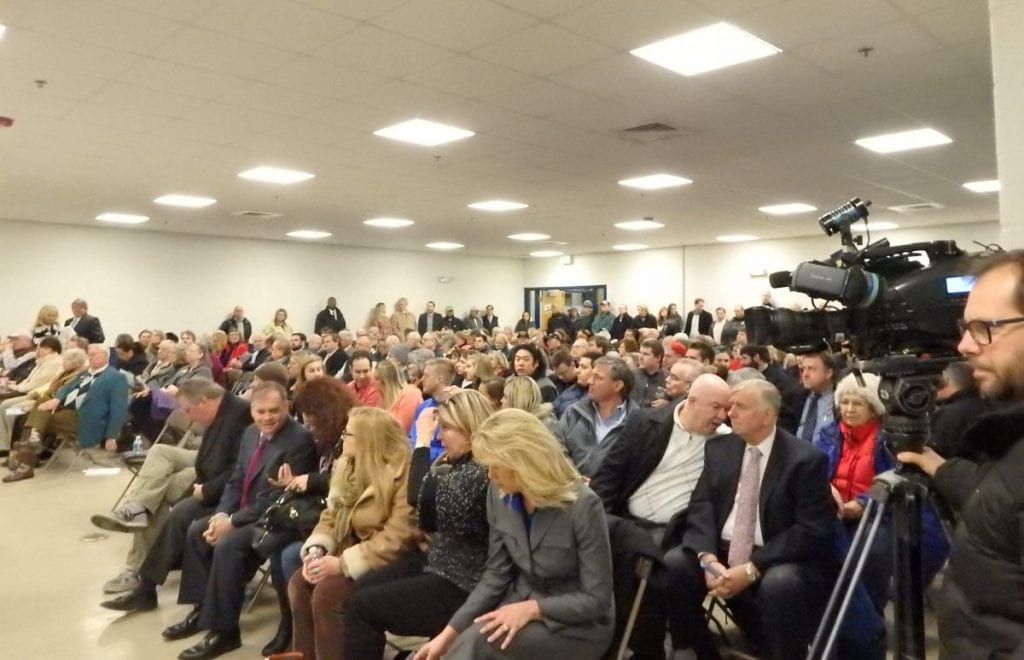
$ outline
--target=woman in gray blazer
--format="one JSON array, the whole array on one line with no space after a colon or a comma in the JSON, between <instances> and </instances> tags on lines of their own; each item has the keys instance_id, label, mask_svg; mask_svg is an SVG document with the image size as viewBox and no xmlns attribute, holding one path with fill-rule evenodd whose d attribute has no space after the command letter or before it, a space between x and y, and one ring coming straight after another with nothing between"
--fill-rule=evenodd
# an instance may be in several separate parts
<instances>
[{"instance_id":1,"label":"woman in gray blazer","mask_svg":"<svg viewBox=\"0 0 1024 660\"><path fill-rule=\"evenodd\" d=\"M418 651L415 660L509 658L561 658L577 660L599 659L607 649L614 632L611 553L606 520L600 499L587 487L550 432L533 414L508 408L492 415L472 436L475 460L487 467L491 483L487 504L487 516L490 527L489 554L483 577L443 631Z\"/></svg>"}]
</instances>

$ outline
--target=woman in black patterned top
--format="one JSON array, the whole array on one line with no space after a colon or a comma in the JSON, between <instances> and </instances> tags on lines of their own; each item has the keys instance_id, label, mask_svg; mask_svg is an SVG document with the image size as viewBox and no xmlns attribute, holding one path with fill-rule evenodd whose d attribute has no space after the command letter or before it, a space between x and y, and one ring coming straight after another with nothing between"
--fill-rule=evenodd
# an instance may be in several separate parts
<instances>
[{"instance_id":1,"label":"woman in black patterned top","mask_svg":"<svg viewBox=\"0 0 1024 660\"><path fill-rule=\"evenodd\" d=\"M60 333L60 328L58 324L59 318L59 311L54 305L44 305L39 311L32 332L33 343L38 346L44 337L50 336L59 337Z\"/></svg>"},{"instance_id":2,"label":"woman in black patterned top","mask_svg":"<svg viewBox=\"0 0 1024 660\"><path fill-rule=\"evenodd\" d=\"M417 437L425 440L414 449L410 470L409 497L418 510L420 528L431 536L424 566L422 556L399 565L386 567L365 577L346 603L344 657L354 659L382 657L385 645L385 631L400 635L432 637L444 628L452 614L461 606L480 578L487 558L489 533L486 504L489 482L486 469L472 458L470 436L494 410L484 395L474 389L453 393L438 409L426 409L419 417ZM438 422L441 428L440 439L446 451L433 464L429 464L429 443Z\"/></svg>"}]
</instances>

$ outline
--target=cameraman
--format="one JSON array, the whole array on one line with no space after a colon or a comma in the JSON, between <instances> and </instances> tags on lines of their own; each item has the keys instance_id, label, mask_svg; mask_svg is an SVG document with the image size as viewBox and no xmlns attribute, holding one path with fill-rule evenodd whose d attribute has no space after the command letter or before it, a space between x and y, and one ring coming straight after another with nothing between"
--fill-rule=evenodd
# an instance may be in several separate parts
<instances>
[{"instance_id":1,"label":"cameraman","mask_svg":"<svg viewBox=\"0 0 1024 660\"><path fill-rule=\"evenodd\" d=\"M944 657L962 659L985 659L993 657L1024 657L1024 459L1024 250L992 256L981 263L964 312L963 333L958 349L968 359L982 395L990 399L1003 399L1016 404L987 415L968 431L963 441L978 453L974 461L956 457L946 460L929 448L919 453L903 452L896 457L902 462L916 465L932 477L935 489L959 515L949 567L937 605L939 632Z\"/></svg>"}]
</instances>

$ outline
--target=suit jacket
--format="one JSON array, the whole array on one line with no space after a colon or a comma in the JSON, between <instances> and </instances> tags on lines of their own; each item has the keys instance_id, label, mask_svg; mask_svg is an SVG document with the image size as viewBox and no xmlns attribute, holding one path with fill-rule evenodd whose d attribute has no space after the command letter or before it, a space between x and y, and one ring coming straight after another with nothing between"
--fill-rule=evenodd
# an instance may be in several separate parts
<instances>
[{"instance_id":1,"label":"suit jacket","mask_svg":"<svg viewBox=\"0 0 1024 660\"><path fill-rule=\"evenodd\" d=\"M835 504L831 495L827 458L821 451L778 427L773 447L764 470L759 497L759 513L764 545L753 549L751 560L760 573L782 563L793 563L827 572L837 570L839 565ZM683 547L696 553L710 552L725 560L721 532L735 501L746 444L738 435L730 434L705 445L705 467L691 499Z\"/></svg>"},{"instance_id":2,"label":"suit jacket","mask_svg":"<svg viewBox=\"0 0 1024 660\"><path fill-rule=\"evenodd\" d=\"M624 336L625 330L633 328L633 317L628 314L622 314L615 317L612 323L610 334L612 339L617 340L621 340Z\"/></svg>"},{"instance_id":3,"label":"suit jacket","mask_svg":"<svg viewBox=\"0 0 1024 660\"><path fill-rule=\"evenodd\" d=\"M204 430L195 461L195 482L203 485L203 495L202 499L204 506L213 507L220 501L238 456L240 441L243 433L252 423L250 405L242 399L226 392L219 406L217 414L207 429ZM185 497L191 496L191 490L188 490Z\"/></svg>"},{"instance_id":4,"label":"suit jacket","mask_svg":"<svg viewBox=\"0 0 1024 660\"><path fill-rule=\"evenodd\" d=\"M483 328L491 334L494 330L494 329L499 327L499 321L497 316L492 315L490 316L484 315L482 318Z\"/></svg>"},{"instance_id":5,"label":"suit jacket","mask_svg":"<svg viewBox=\"0 0 1024 660\"><path fill-rule=\"evenodd\" d=\"M105 335L102 328L100 320L96 317L86 314L85 313L74 327L74 331L77 336L87 339L90 343L103 343L105 339ZM74 321L74 317L65 320L64 327L71 326Z\"/></svg>"},{"instance_id":6,"label":"suit jacket","mask_svg":"<svg viewBox=\"0 0 1024 660\"><path fill-rule=\"evenodd\" d=\"M313 329L315 333L319 333L324 328L329 328L336 333L346 328L346 321L340 309L335 308L336 318L331 314L331 309L326 308L322 310L316 316Z\"/></svg>"},{"instance_id":7,"label":"suit jacket","mask_svg":"<svg viewBox=\"0 0 1024 660\"><path fill-rule=\"evenodd\" d=\"M463 321L457 317L453 316L452 317L444 316L443 315L441 323L442 323L441 328L448 328L456 332L463 330L465 326Z\"/></svg>"},{"instance_id":8,"label":"suit jacket","mask_svg":"<svg viewBox=\"0 0 1024 660\"><path fill-rule=\"evenodd\" d=\"M324 365L325 373L329 376L336 376L345 366L348 360L348 355L344 350L338 349L324 359Z\"/></svg>"},{"instance_id":9,"label":"suit jacket","mask_svg":"<svg viewBox=\"0 0 1024 660\"><path fill-rule=\"evenodd\" d=\"M483 328L483 321L482 317L466 316L462 321L464 331L465 330L477 330Z\"/></svg>"},{"instance_id":10,"label":"suit jacket","mask_svg":"<svg viewBox=\"0 0 1024 660\"><path fill-rule=\"evenodd\" d=\"M441 330L443 321L443 317L440 313L434 312L432 315L432 331L436 332ZM423 313L419 315L417 327L418 331L421 335L427 333L427 313Z\"/></svg>"},{"instance_id":11,"label":"suit jacket","mask_svg":"<svg viewBox=\"0 0 1024 660\"><path fill-rule=\"evenodd\" d=\"M244 372L253 371L262 364L269 358L269 350L265 348L255 352L255 361L252 360L254 353L251 351L240 357L241 369Z\"/></svg>"},{"instance_id":12,"label":"suit jacket","mask_svg":"<svg viewBox=\"0 0 1024 660\"><path fill-rule=\"evenodd\" d=\"M117 438L128 417L129 390L127 379L112 367L107 367L96 376L89 388L77 414L77 439L80 447L93 447L105 439ZM88 374L88 370L84 370L72 380L59 389L54 395L62 404L66 398Z\"/></svg>"},{"instance_id":13,"label":"suit jacket","mask_svg":"<svg viewBox=\"0 0 1024 660\"><path fill-rule=\"evenodd\" d=\"M712 314L707 311L701 311L698 321L699 334L704 335L710 335L712 326L714 322ZM694 311L691 311L687 313L684 324L682 328L682 332L689 332L691 321L694 315Z\"/></svg>"},{"instance_id":14,"label":"suit jacket","mask_svg":"<svg viewBox=\"0 0 1024 660\"><path fill-rule=\"evenodd\" d=\"M217 508L217 512L231 515L232 525L239 527L256 522L265 509L280 494L281 489L269 484L268 477L277 475L279 467L284 463L289 463L294 474L305 474L316 470L318 460L315 445L311 434L295 420L289 417L271 439L260 458L258 469L250 480L248 504L244 509L240 509L241 497L248 466L258 446L260 434L258 427L254 424L249 426L243 434L237 458Z\"/></svg>"},{"instance_id":15,"label":"suit jacket","mask_svg":"<svg viewBox=\"0 0 1024 660\"><path fill-rule=\"evenodd\" d=\"M767 367L763 373L766 379L778 389L782 398L782 406L779 413L778 425L783 429L791 433L795 433L799 425L804 403L808 395L806 390L778 364L774 362Z\"/></svg>"},{"instance_id":16,"label":"suit jacket","mask_svg":"<svg viewBox=\"0 0 1024 660\"><path fill-rule=\"evenodd\" d=\"M561 633L569 637L595 641L611 641L615 618L612 591L612 567L609 534L600 499L583 483L576 486L578 500L565 508L549 507L537 508L528 532L522 515L507 506L497 488L492 484L488 493L487 516L490 529L489 554L483 575L468 598L449 623L460 632L471 625L474 618L505 604L537 599L542 615L541 621L549 633Z\"/></svg>"}]
</instances>

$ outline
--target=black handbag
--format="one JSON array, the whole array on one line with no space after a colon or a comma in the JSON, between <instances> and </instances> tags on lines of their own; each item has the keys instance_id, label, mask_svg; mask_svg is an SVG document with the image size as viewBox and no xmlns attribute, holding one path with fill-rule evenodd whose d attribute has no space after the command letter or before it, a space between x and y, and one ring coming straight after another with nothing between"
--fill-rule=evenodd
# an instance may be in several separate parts
<instances>
[{"instance_id":1,"label":"black handbag","mask_svg":"<svg viewBox=\"0 0 1024 660\"><path fill-rule=\"evenodd\" d=\"M307 538L318 522L322 511L326 508L326 499L322 496L317 496L289 491L285 491L265 510L256 523L256 531L252 545L254 551L261 557L266 559L290 543Z\"/></svg>"}]
</instances>

